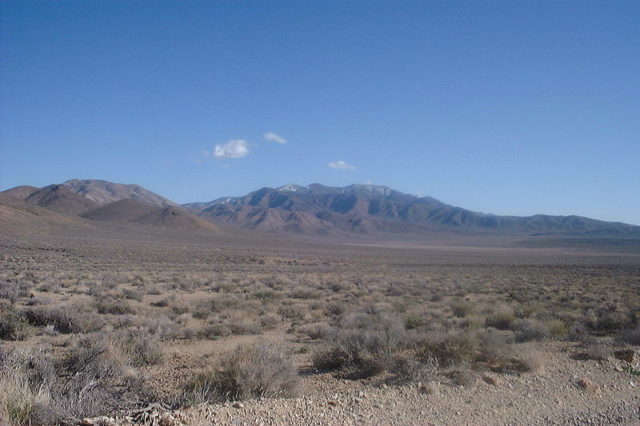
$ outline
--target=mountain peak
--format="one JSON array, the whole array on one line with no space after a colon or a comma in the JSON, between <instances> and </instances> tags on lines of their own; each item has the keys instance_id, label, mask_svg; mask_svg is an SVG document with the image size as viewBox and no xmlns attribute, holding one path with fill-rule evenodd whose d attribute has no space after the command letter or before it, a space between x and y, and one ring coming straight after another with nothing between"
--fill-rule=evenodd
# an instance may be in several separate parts
<instances>
[{"instance_id":1,"label":"mountain peak","mask_svg":"<svg viewBox=\"0 0 640 426\"><path fill-rule=\"evenodd\" d=\"M309 188L308 187L290 183L276 188L276 190L283 192L303 192L308 190Z\"/></svg>"}]
</instances>

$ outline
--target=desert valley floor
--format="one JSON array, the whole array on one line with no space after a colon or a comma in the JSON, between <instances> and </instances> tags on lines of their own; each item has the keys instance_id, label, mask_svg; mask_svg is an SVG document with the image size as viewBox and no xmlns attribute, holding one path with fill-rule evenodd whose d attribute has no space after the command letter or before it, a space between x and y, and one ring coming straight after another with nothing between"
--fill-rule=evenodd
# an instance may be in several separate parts
<instances>
[{"instance_id":1,"label":"desert valley floor","mask_svg":"<svg viewBox=\"0 0 640 426\"><path fill-rule=\"evenodd\" d=\"M83 234L4 232L0 241L0 356L3 360L2 385L5 422L23 419L26 423L199 425L212 424L470 424L640 424L639 318L640 314L640 253L634 249L589 246L538 248L533 244L496 243L471 245L449 240L406 243L366 240L351 244L264 237L196 237L121 229Z\"/></svg>"}]
</instances>

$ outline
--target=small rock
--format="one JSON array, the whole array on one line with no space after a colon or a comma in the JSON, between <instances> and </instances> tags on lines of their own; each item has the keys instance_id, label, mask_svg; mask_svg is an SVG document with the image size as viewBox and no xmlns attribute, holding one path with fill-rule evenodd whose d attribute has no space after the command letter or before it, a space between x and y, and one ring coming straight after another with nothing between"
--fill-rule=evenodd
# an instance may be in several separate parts
<instances>
[{"instance_id":1,"label":"small rock","mask_svg":"<svg viewBox=\"0 0 640 426\"><path fill-rule=\"evenodd\" d=\"M501 379L497 377L487 375L483 375L485 376L482 376L482 379L485 383L496 386L501 386L503 383L502 379Z\"/></svg>"},{"instance_id":2,"label":"small rock","mask_svg":"<svg viewBox=\"0 0 640 426\"><path fill-rule=\"evenodd\" d=\"M623 350L615 351L614 354L615 358L619 359L631 364L635 362L638 358L638 357L635 351L630 349L626 349L628 350Z\"/></svg>"},{"instance_id":3,"label":"small rock","mask_svg":"<svg viewBox=\"0 0 640 426\"><path fill-rule=\"evenodd\" d=\"M339 403L338 402L334 400L330 400L326 403L330 406L335 406Z\"/></svg>"},{"instance_id":4,"label":"small rock","mask_svg":"<svg viewBox=\"0 0 640 426\"><path fill-rule=\"evenodd\" d=\"M582 378L577 381L578 385L581 389L595 391L597 387L596 386L590 379L586 378Z\"/></svg>"},{"instance_id":5,"label":"small rock","mask_svg":"<svg viewBox=\"0 0 640 426\"><path fill-rule=\"evenodd\" d=\"M234 403L233 403L232 407L234 408L241 409L239 408L244 408L244 404L240 402L236 402Z\"/></svg>"}]
</instances>

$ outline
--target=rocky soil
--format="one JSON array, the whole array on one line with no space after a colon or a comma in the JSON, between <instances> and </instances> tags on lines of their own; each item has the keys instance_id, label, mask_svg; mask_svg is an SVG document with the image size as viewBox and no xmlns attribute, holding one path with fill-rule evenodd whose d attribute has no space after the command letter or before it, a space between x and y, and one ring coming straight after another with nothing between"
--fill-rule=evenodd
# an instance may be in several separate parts
<instances>
[{"instance_id":1,"label":"rocky soil","mask_svg":"<svg viewBox=\"0 0 640 426\"><path fill-rule=\"evenodd\" d=\"M490 372L474 372L474 381L466 386L457 386L444 379L428 383L413 383L400 386L385 385L381 379L370 381L353 381L337 379L328 373L316 374L305 374L302 396L295 399L271 400L267 399L217 404L205 404L173 411L157 406L119 417L87 420L86 424L132 425L137 424L176 425L200 425L217 424L250 425L302 424L315 425L359 424L368 425L530 425L549 424L558 425L609 424L640 425L640 377L631 373L628 368L639 369L637 353L631 364L613 357L603 361L575 359L579 349L573 343L541 343L539 349L544 358L543 365L538 371L516 375L507 375Z\"/></svg>"}]
</instances>

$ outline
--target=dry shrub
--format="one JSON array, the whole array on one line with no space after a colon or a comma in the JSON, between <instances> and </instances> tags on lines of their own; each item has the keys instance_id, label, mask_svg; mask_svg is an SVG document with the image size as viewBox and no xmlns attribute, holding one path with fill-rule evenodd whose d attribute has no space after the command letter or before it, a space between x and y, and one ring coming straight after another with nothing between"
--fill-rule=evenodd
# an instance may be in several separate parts
<instances>
[{"instance_id":1,"label":"dry shrub","mask_svg":"<svg viewBox=\"0 0 640 426\"><path fill-rule=\"evenodd\" d=\"M116 341L118 345L128 358L130 363L135 366L155 365L161 363L163 356L161 349L159 336L147 333L144 329L128 329L116 335Z\"/></svg>"},{"instance_id":2,"label":"dry shrub","mask_svg":"<svg viewBox=\"0 0 640 426\"><path fill-rule=\"evenodd\" d=\"M119 300L104 300L96 303L96 308L99 314L126 315L132 315L136 313L135 309L130 306L127 301Z\"/></svg>"},{"instance_id":3,"label":"dry shrub","mask_svg":"<svg viewBox=\"0 0 640 426\"><path fill-rule=\"evenodd\" d=\"M3 312L0 318L0 339L5 340L24 340L30 333L28 321L21 314L14 312Z\"/></svg>"},{"instance_id":4,"label":"dry shrub","mask_svg":"<svg viewBox=\"0 0 640 426\"><path fill-rule=\"evenodd\" d=\"M620 340L624 343L632 345L640 346L640 326L626 330L620 335Z\"/></svg>"},{"instance_id":5,"label":"dry shrub","mask_svg":"<svg viewBox=\"0 0 640 426\"><path fill-rule=\"evenodd\" d=\"M566 339L569 335L569 329L564 321L557 319L554 319L547 321L546 326L551 336L556 339Z\"/></svg>"},{"instance_id":6,"label":"dry shrub","mask_svg":"<svg viewBox=\"0 0 640 426\"><path fill-rule=\"evenodd\" d=\"M470 314L473 310L473 308L471 304L466 302L457 302L450 306L455 317L462 318Z\"/></svg>"},{"instance_id":7,"label":"dry shrub","mask_svg":"<svg viewBox=\"0 0 640 426\"><path fill-rule=\"evenodd\" d=\"M583 358L593 360L598 360L600 361L605 360L613 355L613 348L609 345L602 343L593 343L587 345L584 350L583 354L580 354Z\"/></svg>"},{"instance_id":8,"label":"dry shrub","mask_svg":"<svg viewBox=\"0 0 640 426\"><path fill-rule=\"evenodd\" d=\"M199 375L186 385L185 402L191 404L207 401L240 400L265 397L271 398L280 397L292 397L298 394L299 375L289 356L280 348L269 342L251 346L240 346L234 351L226 355L215 368Z\"/></svg>"},{"instance_id":9,"label":"dry shrub","mask_svg":"<svg viewBox=\"0 0 640 426\"><path fill-rule=\"evenodd\" d=\"M452 381L455 385L469 388L475 386L477 382L478 378L477 376L467 369L461 368L457 368L450 371L447 375Z\"/></svg>"},{"instance_id":10,"label":"dry shrub","mask_svg":"<svg viewBox=\"0 0 640 426\"><path fill-rule=\"evenodd\" d=\"M319 370L333 370L340 369L345 377L353 379L371 377L392 369L396 359L395 354L408 345L403 320L396 316L381 315L377 316L358 316L350 318L343 322L341 329L333 330L328 337L326 347L314 354L313 361L315 368Z\"/></svg>"},{"instance_id":11,"label":"dry shrub","mask_svg":"<svg viewBox=\"0 0 640 426\"><path fill-rule=\"evenodd\" d=\"M332 330L328 324L324 322L319 322L321 323L316 323L308 324L301 329L301 332L306 335L313 340L318 340L327 338L330 334Z\"/></svg>"},{"instance_id":12,"label":"dry shrub","mask_svg":"<svg viewBox=\"0 0 640 426\"><path fill-rule=\"evenodd\" d=\"M485 319L485 327L492 327L501 330L509 330L516 319L515 315L510 312L504 311L495 313Z\"/></svg>"},{"instance_id":13,"label":"dry shrub","mask_svg":"<svg viewBox=\"0 0 640 426\"><path fill-rule=\"evenodd\" d=\"M519 346L514 350L513 367L517 370L523 372L536 372L541 371L544 367L544 356L536 349L532 345Z\"/></svg>"},{"instance_id":14,"label":"dry shrub","mask_svg":"<svg viewBox=\"0 0 640 426\"><path fill-rule=\"evenodd\" d=\"M30 325L38 327L53 325L55 330L61 333L71 333L80 331L75 317L68 308L56 307L54 308L38 307L36 308L32 308L26 309L20 313Z\"/></svg>"},{"instance_id":15,"label":"dry shrub","mask_svg":"<svg viewBox=\"0 0 640 426\"><path fill-rule=\"evenodd\" d=\"M469 334L445 334L447 335L431 336L421 343L417 351L417 359L424 360L435 359L442 366L452 366L471 361L473 360L477 352L477 341Z\"/></svg>"},{"instance_id":16,"label":"dry shrub","mask_svg":"<svg viewBox=\"0 0 640 426\"><path fill-rule=\"evenodd\" d=\"M51 399L50 395L45 387L33 387L21 371L15 370L11 372L4 370L0 376L0 387L3 391L0 395L0 424L7 425L11 424L18 425L43 425L47 424L48 410L47 408Z\"/></svg>"},{"instance_id":17,"label":"dry shrub","mask_svg":"<svg viewBox=\"0 0 640 426\"><path fill-rule=\"evenodd\" d=\"M543 340L548 339L551 335L547 326L540 321L533 319L525 319L521 320L515 321L513 325L516 341L521 342L526 342L536 340Z\"/></svg>"},{"instance_id":18,"label":"dry shrub","mask_svg":"<svg viewBox=\"0 0 640 426\"><path fill-rule=\"evenodd\" d=\"M486 363L490 367L494 369L500 369L504 364L508 362L513 353L512 349L506 336L497 332L489 330L488 332L477 334L478 344L478 360Z\"/></svg>"}]
</instances>

